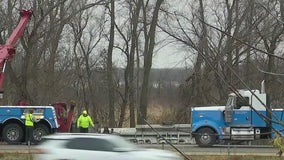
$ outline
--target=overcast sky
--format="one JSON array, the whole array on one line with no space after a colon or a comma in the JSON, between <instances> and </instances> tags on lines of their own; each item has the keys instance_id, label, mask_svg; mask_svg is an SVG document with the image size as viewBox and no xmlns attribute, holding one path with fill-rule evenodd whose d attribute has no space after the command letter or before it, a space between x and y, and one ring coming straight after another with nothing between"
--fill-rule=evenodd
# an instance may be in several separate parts
<instances>
[{"instance_id":1,"label":"overcast sky","mask_svg":"<svg viewBox=\"0 0 284 160\"><path fill-rule=\"evenodd\" d=\"M152 68L179 68L190 67L192 63L191 63L190 59L188 59L190 56L190 52L186 51L186 48L172 43L173 41L167 34L162 31L157 26L156 39L156 45L154 50L154 54L152 64ZM114 49L113 60L114 65L121 67L125 67L125 59L126 61L125 55L122 54L121 51ZM187 4L190 3L186 0L172 0L170 1L175 3L168 3L171 4L171 10L177 10L179 11L188 9ZM118 23L122 25L126 21L118 21L122 19L117 19ZM144 58L139 59L142 61L143 59ZM187 58L187 61L184 60ZM142 64L141 61L140 64Z\"/></svg>"},{"instance_id":2,"label":"overcast sky","mask_svg":"<svg viewBox=\"0 0 284 160\"><path fill-rule=\"evenodd\" d=\"M153 63L152 68L178 68L182 67L182 68L186 66L186 62L188 62L187 60L185 63L185 58L188 57L186 51L182 51L181 49L177 48L172 44L170 44L165 47L161 48L155 55L153 58Z\"/></svg>"},{"instance_id":3,"label":"overcast sky","mask_svg":"<svg viewBox=\"0 0 284 160\"><path fill-rule=\"evenodd\" d=\"M158 50L153 57L153 61L152 68L180 68L189 67L190 63L190 60L188 60L188 56L189 57L187 52L182 50L181 48L178 48L172 44L170 44ZM125 59L121 57L125 57L119 52L120 53L115 52L114 55L113 62L116 66L125 67ZM185 62L186 57L187 59Z\"/></svg>"}]
</instances>

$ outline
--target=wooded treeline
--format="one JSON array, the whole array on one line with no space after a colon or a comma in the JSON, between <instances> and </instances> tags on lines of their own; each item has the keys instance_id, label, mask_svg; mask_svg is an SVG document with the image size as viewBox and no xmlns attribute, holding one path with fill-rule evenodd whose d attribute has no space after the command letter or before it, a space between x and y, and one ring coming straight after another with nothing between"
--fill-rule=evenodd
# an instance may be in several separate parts
<instances>
[{"instance_id":1,"label":"wooded treeline","mask_svg":"<svg viewBox=\"0 0 284 160\"><path fill-rule=\"evenodd\" d=\"M91 0L60 0L56 1L46 0L2 0L0 10L1 21L0 26L0 41L3 45L19 20L19 10L32 8L34 13L23 37L17 47L16 55L7 66L5 83L3 104L13 104L20 99L27 99L31 105L44 105L59 101L68 102L72 100L76 101L78 112L85 107L98 123L112 127L128 126L133 127L137 124L145 124L144 119L148 120L149 104L158 99L167 102L172 96L176 103L172 103L171 107L177 109L178 123L188 123L188 107L205 105L224 104L232 86L236 88L244 88L259 89L261 80L266 81L266 91L270 96L273 107L281 108L284 103L283 94L283 55L282 48L283 44L284 20L283 0L191 0ZM155 88L151 79L153 56L162 51L163 46L176 46L183 52L188 53L184 61L189 61L191 65L185 67L187 75L177 89L171 84L162 89L158 82ZM119 76L123 65L123 76ZM116 62L116 56L123 64Z\"/></svg>"}]
</instances>

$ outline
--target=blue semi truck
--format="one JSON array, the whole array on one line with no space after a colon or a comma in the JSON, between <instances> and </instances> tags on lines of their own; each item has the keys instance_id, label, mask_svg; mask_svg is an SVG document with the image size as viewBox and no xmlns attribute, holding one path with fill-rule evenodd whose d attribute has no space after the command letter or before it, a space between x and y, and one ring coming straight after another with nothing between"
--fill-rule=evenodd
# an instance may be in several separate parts
<instances>
[{"instance_id":1,"label":"blue semi truck","mask_svg":"<svg viewBox=\"0 0 284 160\"><path fill-rule=\"evenodd\" d=\"M275 137L275 132L284 132L283 122L284 120L284 109L270 109L268 99L266 93L262 92L258 90L239 90L229 94L227 102L225 106L196 107L192 107L191 112L191 131L192 135L195 139L196 143L200 146L211 146L218 143L223 142L230 141L228 142L236 141L234 142L252 141L258 139L266 139Z\"/></svg>"}]
</instances>

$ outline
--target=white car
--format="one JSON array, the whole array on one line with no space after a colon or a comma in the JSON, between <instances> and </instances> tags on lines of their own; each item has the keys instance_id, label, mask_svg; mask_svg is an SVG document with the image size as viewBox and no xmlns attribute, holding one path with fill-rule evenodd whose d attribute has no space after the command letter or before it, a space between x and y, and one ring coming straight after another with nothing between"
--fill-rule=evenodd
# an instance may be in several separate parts
<instances>
[{"instance_id":1,"label":"white car","mask_svg":"<svg viewBox=\"0 0 284 160\"><path fill-rule=\"evenodd\" d=\"M34 148L41 150L42 154L35 154L34 156L35 160L56 160L60 159L69 160L183 160L180 156L173 152L164 150L153 149L149 149L141 148L119 136L110 134L76 133L58 133L42 137L42 143Z\"/></svg>"}]
</instances>

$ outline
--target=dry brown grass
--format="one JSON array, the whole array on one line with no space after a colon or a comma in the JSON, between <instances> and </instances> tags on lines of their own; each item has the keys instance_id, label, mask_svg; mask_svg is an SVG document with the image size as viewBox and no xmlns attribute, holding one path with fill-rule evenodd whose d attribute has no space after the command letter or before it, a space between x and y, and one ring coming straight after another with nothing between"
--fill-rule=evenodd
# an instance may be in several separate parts
<instances>
[{"instance_id":1,"label":"dry brown grass","mask_svg":"<svg viewBox=\"0 0 284 160\"><path fill-rule=\"evenodd\" d=\"M159 105L152 105L154 106L150 106L148 110L147 120L152 123L155 124L162 124L163 122L167 122L171 121L175 122L176 114L176 110L172 108L168 107L166 107Z\"/></svg>"},{"instance_id":2,"label":"dry brown grass","mask_svg":"<svg viewBox=\"0 0 284 160\"><path fill-rule=\"evenodd\" d=\"M0 160L34 160L33 155L31 154L24 154L8 153L1 153L0 156Z\"/></svg>"},{"instance_id":3,"label":"dry brown grass","mask_svg":"<svg viewBox=\"0 0 284 160\"><path fill-rule=\"evenodd\" d=\"M152 124L161 124L164 122L170 122L168 121L176 122L177 109L170 107L158 104L152 104L148 107L147 114L147 121ZM127 108L126 111L125 119L123 127L129 127L129 108ZM120 113L117 109L115 116L117 118L118 118ZM107 124L105 121L103 124ZM118 119L115 120L118 121Z\"/></svg>"}]
</instances>

